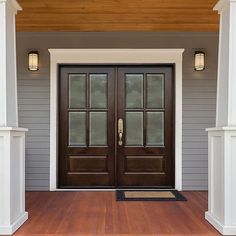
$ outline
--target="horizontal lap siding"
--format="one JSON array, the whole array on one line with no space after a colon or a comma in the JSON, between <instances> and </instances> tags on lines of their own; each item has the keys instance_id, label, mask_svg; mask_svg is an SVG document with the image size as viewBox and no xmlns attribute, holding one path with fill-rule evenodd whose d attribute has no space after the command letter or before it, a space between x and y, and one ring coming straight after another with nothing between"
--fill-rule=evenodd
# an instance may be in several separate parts
<instances>
[{"instance_id":1,"label":"horizontal lap siding","mask_svg":"<svg viewBox=\"0 0 236 236\"><path fill-rule=\"evenodd\" d=\"M49 75L41 75L36 78L31 78L28 74L18 73L18 78L19 118L20 126L29 128L29 130L26 135L26 190L49 190L49 137L49 94Z\"/></svg>"},{"instance_id":2,"label":"horizontal lap siding","mask_svg":"<svg viewBox=\"0 0 236 236\"><path fill-rule=\"evenodd\" d=\"M186 190L198 190L207 189L207 134L205 129L214 126L215 120L216 88L217 54L218 36L216 33L17 33L18 76L19 119L20 127L30 128L26 136L26 186L27 190L49 190L49 140L50 126L49 121L50 113L50 81L49 68L50 64L49 57L48 48L185 48L183 60L183 188ZM206 52L206 61L207 69L203 72L195 72L193 69L193 55L196 48L204 48ZM34 73L27 71L27 51L37 49L40 53L40 70Z\"/></svg>"},{"instance_id":3,"label":"horizontal lap siding","mask_svg":"<svg viewBox=\"0 0 236 236\"><path fill-rule=\"evenodd\" d=\"M192 80L192 74L186 73L183 74L183 144L183 188L189 190L203 190L207 189L208 183L208 172L207 168L208 164L207 157L208 151L207 134L205 130L206 128L213 127L215 123L216 95L216 73L210 73L206 71L203 79L196 78ZM217 58L213 59L217 64ZM200 74L205 72L199 72Z\"/></svg>"}]
</instances>

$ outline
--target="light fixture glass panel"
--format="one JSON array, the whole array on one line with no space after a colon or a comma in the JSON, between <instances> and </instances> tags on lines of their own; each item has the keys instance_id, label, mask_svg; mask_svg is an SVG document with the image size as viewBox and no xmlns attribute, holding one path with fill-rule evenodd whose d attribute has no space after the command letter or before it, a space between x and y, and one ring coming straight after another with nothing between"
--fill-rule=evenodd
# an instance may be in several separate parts
<instances>
[{"instance_id":1,"label":"light fixture glass panel","mask_svg":"<svg viewBox=\"0 0 236 236\"><path fill-rule=\"evenodd\" d=\"M147 145L150 146L163 146L164 144L164 113L162 112L147 112L147 135L146 133Z\"/></svg>"},{"instance_id":2,"label":"light fixture glass panel","mask_svg":"<svg viewBox=\"0 0 236 236\"><path fill-rule=\"evenodd\" d=\"M126 140L126 145L129 146L143 146L143 112L126 112L126 122L125 120L126 126L126 132L125 136Z\"/></svg>"},{"instance_id":3,"label":"light fixture glass panel","mask_svg":"<svg viewBox=\"0 0 236 236\"><path fill-rule=\"evenodd\" d=\"M195 65L194 67L196 71L201 71L205 69L205 53L201 51L197 51L196 53L195 51Z\"/></svg>"},{"instance_id":4,"label":"light fixture glass panel","mask_svg":"<svg viewBox=\"0 0 236 236\"><path fill-rule=\"evenodd\" d=\"M89 126L90 134L90 146L107 146L107 112L90 112L90 128Z\"/></svg>"},{"instance_id":5,"label":"light fixture glass panel","mask_svg":"<svg viewBox=\"0 0 236 236\"><path fill-rule=\"evenodd\" d=\"M126 108L143 108L143 74L126 74L125 84L126 90Z\"/></svg>"},{"instance_id":6,"label":"light fixture glass panel","mask_svg":"<svg viewBox=\"0 0 236 236\"><path fill-rule=\"evenodd\" d=\"M107 74L90 74L90 108L107 108Z\"/></svg>"},{"instance_id":7,"label":"light fixture glass panel","mask_svg":"<svg viewBox=\"0 0 236 236\"><path fill-rule=\"evenodd\" d=\"M147 108L163 108L164 106L164 75L162 74L147 74Z\"/></svg>"},{"instance_id":8,"label":"light fixture glass panel","mask_svg":"<svg viewBox=\"0 0 236 236\"><path fill-rule=\"evenodd\" d=\"M85 108L86 106L86 74L70 74L69 77L69 108Z\"/></svg>"},{"instance_id":9,"label":"light fixture glass panel","mask_svg":"<svg viewBox=\"0 0 236 236\"><path fill-rule=\"evenodd\" d=\"M72 146L85 146L86 144L86 113L84 112L70 112L69 115L69 145Z\"/></svg>"},{"instance_id":10,"label":"light fixture glass panel","mask_svg":"<svg viewBox=\"0 0 236 236\"><path fill-rule=\"evenodd\" d=\"M28 58L28 69L31 71L35 71L39 70L39 53L35 51L31 51L30 53L29 51Z\"/></svg>"}]
</instances>

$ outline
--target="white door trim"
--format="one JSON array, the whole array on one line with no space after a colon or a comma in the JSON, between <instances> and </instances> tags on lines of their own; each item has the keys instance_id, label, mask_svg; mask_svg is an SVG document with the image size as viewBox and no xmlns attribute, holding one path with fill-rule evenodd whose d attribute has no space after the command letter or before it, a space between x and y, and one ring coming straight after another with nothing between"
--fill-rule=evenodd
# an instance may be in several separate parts
<instances>
[{"instance_id":1,"label":"white door trim","mask_svg":"<svg viewBox=\"0 0 236 236\"><path fill-rule=\"evenodd\" d=\"M57 191L57 157L58 135L58 105L57 107L58 99L58 65L61 64L135 64L175 64L175 188L180 191L182 190L182 56L185 49L49 49L50 55L50 191Z\"/></svg>"}]
</instances>

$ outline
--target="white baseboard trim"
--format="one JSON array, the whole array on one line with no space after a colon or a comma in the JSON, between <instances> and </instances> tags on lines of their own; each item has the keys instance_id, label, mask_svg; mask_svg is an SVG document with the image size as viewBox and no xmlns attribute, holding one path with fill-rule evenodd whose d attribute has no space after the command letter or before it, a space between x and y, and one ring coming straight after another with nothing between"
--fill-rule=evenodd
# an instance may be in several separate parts
<instances>
[{"instance_id":1,"label":"white baseboard trim","mask_svg":"<svg viewBox=\"0 0 236 236\"><path fill-rule=\"evenodd\" d=\"M206 212L205 215L205 219L212 225L223 235L236 235L236 226L226 226L221 224L210 212Z\"/></svg>"},{"instance_id":2,"label":"white baseboard trim","mask_svg":"<svg viewBox=\"0 0 236 236\"><path fill-rule=\"evenodd\" d=\"M21 227L19 226L22 226L28 218L28 212L24 212L14 223L8 226L1 226L0 224L0 235L11 235Z\"/></svg>"}]
</instances>

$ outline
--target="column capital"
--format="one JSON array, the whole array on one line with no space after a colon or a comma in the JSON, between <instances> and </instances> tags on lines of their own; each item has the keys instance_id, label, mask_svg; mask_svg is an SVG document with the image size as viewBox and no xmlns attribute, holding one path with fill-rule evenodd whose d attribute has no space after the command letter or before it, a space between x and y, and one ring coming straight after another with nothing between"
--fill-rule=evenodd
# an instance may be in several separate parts
<instances>
[{"instance_id":1,"label":"column capital","mask_svg":"<svg viewBox=\"0 0 236 236\"><path fill-rule=\"evenodd\" d=\"M232 3L236 3L236 0L219 0L216 5L215 5L213 9L214 11L218 11L220 13L225 10L227 6L228 6Z\"/></svg>"},{"instance_id":2,"label":"column capital","mask_svg":"<svg viewBox=\"0 0 236 236\"><path fill-rule=\"evenodd\" d=\"M15 12L16 15L17 11L21 11L22 9L22 8L19 3L15 0L0 0L0 4L5 3L5 4L9 3L12 8Z\"/></svg>"}]
</instances>

